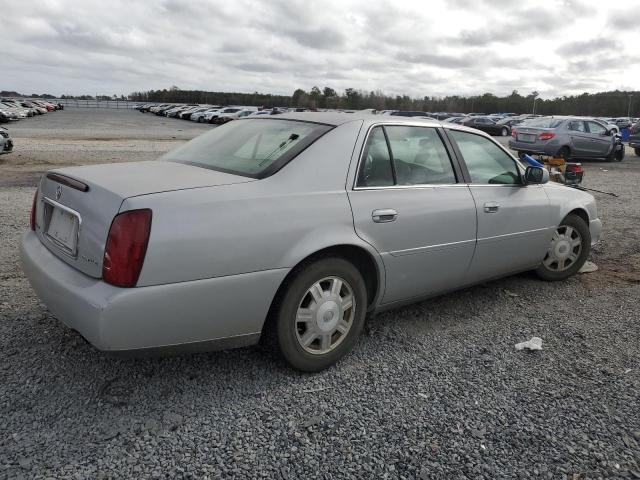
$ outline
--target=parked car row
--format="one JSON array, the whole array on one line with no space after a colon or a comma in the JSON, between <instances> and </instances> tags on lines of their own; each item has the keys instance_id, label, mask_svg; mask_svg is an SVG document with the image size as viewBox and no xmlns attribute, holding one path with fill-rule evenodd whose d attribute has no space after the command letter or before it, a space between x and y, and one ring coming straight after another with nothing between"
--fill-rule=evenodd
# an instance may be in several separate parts
<instances>
[{"instance_id":1,"label":"parked car row","mask_svg":"<svg viewBox=\"0 0 640 480\"><path fill-rule=\"evenodd\" d=\"M63 104L56 104L41 100L22 100L18 99L2 98L0 101L0 123L5 123L35 116L45 114L51 111L63 109Z\"/></svg>"},{"instance_id":2,"label":"parked car row","mask_svg":"<svg viewBox=\"0 0 640 480\"><path fill-rule=\"evenodd\" d=\"M174 104L145 104L136 106L135 109L143 113L153 113L159 116L188 120L200 123L221 124L240 118L252 116L273 115L284 113L290 111L303 111L306 109L289 109L278 107L271 108L252 106L228 106L224 107L217 105L183 104L178 105Z\"/></svg>"}]
</instances>

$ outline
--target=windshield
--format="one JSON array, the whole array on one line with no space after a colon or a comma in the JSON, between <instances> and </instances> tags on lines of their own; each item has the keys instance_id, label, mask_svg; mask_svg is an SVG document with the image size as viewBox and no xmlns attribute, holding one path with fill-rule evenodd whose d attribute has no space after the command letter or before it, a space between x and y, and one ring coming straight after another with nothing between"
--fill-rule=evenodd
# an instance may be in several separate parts
<instances>
[{"instance_id":1,"label":"windshield","mask_svg":"<svg viewBox=\"0 0 640 480\"><path fill-rule=\"evenodd\" d=\"M542 128L555 128L559 126L562 122L562 120L552 118L551 116L547 118L542 118L530 119L525 121L523 126L529 127Z\"/></svg>"},{"instance_id":2,"label":"windshield","mask_svg":"<svg viewBox=\"0 0 640 480\"><path fill-rule=\"evenodd\" d=\"M187 143L175 150L164 155L161 160L188 164L234 174L256 178L262 178L275 172L317 139L333 127L326 125L300 121L273 119L245 119L228 123Z\"/></svg>"}]
</instances>

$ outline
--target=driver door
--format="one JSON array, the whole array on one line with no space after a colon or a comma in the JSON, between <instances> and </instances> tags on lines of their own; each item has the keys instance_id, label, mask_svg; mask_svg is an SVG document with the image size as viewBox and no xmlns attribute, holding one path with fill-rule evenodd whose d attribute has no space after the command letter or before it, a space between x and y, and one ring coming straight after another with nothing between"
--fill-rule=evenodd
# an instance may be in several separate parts
<instances>
[{"instance_id":1,"label":"driver door","mask_svg":"<svg viewBox=\"0 0 640 480\"><path fill-rule=\"evenodd\" d=\"M490 139L484 136L468 132L449 130L448 134L456 146L466 168L470 181L468 185L475 201L477 216L477 241L476 250L465 283L473 283L486 279L501 276L535 266L542 261L554 231L552 224L548 198L542 185L524 185L521 179L521 172L515 160L509 154Z\"/></svg>"}]
</instances>

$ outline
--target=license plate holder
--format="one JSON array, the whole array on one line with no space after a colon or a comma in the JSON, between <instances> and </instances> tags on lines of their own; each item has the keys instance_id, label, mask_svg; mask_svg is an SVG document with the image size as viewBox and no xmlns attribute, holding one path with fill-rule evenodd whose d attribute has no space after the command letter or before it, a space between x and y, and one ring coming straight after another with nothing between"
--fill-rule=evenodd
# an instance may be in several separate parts
<instances>
[{"instance_id":1,"label":"license plate holder","mask_svg":"<svg viewBox=\"0 0 640 480\"><path fill-rule=\"evenodd\" d=\"M527 142L531 143L535 141L536 136L532 134L520 134L520 132L517 136L517 139L520 141Z\"/></svg>"},{"instance_id":2,"label":"license plate holder","mask_svg":"<svg viewBox=\"0 0 640 480\"><path fill-rule=\"evenodd\" d=\"M45 234L49 240L66 253L72 256L76 256L77 252L77 245L80 222L79 216L74 212L60 205L50 202L46 202L46 215L47 221L45 227Z\"/></svg>"}]
</instances>

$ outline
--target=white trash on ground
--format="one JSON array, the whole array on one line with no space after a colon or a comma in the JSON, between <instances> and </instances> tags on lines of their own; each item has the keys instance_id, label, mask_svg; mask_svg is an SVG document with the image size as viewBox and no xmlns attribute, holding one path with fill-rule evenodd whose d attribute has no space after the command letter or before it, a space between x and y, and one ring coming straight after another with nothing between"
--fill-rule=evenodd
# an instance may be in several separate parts
<instances>
[{"instance_id":1,"label":"white trash on ground","mask_svg":"<svg viewBox=\"0 0 640 480\"><path fill-rule=\"evenodd\" d=\"M521 350L525 349L532 350L542 350L542 339L538 337L532 337L530 340L516 344L515 346L516 350Z\"/></svg>"},{"instance_id":2,"label":"white trash on ground","mask_svg":"<svg viewBox=\"0 0 640 480\"><path fill-rule=\"evenodd\" d=\"M587 260L578 272L581 273L591 273L597 271L598 269L597 265L595 263L588 261Z\"/></svg>"}]
</instances>

